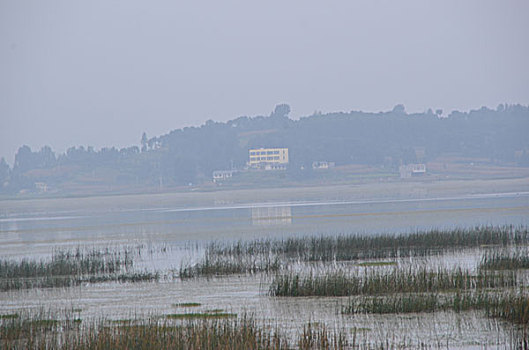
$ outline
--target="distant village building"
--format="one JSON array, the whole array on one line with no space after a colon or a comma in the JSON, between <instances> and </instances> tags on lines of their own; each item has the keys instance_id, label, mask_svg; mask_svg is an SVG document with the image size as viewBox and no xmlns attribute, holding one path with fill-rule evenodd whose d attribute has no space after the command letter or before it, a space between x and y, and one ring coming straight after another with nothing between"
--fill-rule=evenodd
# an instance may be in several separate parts
<instances>
[{"instance_id":1,"label":"distant village building","mask_svg":"<svg viewBox=\"0 0 529 350\"><path fill-rule=\"evenodd\" d=\"M288 148L262 148L258 149L249 149L249 159L248 166L255 168L259 168L267 170L280 170L285 169L289 161Z\"/></svg>"},{"instance_id":2,"label":"distant village building","mask_svg":"<svg viewBox=\"0 0 529 350\"><path fill-rule=\"evenodd\" d=\"M316 161L312 163L312 168L315 169L327 169L332 168L335 166L335 162L320 161Z\"/></svg>"},{"instance_id":3,"label":"distant village building","mask_svg":"<svg viewBox=\"0 0 529 350\"><path fill-rule=\"evenodd\" d=\"M46 183L42 182L35 182L35 185L34 183L36 190L40 193L44 193L48 192L48 185Z\"/></svg>"},{"instance_id":4,"label":"distant village building","mask_svg":"<svg viewBox=\"0 0 529 350\"><path fill-rule=\"evenodd\" d=\"M213 172L213 181L216 182L224 180L231 178L236 171L237 170L218 170Z\"/></svg>"},{"instance_id":5,"label":"distant village building","mask_svg":"<svg viewBox=\"0 0 529 350\"><path fill-rule=\"evenodd\" d=\"M409 178L417 176L421 176L426 174L426 165L424 164L410 164L406 165L402 165L399 167L400 177L401 178Z\"/></svg>"}]
</instances>

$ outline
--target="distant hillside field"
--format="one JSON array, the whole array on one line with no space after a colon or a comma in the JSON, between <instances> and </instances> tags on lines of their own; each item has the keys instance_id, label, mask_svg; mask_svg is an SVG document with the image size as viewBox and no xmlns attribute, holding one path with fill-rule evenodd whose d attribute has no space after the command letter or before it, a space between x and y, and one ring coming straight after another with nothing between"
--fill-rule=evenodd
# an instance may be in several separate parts
<instances>
[{"instance_id":1,"label":"distant hillside field","mask_svg":"<svg viewBox=\"0 0 529 350\"><path fill-rule=\"evenodd\" d=\"M484 108L467 112L453 112L447 116L442 116L442 111L408 114L402 105L396 106L392 111L376 113L360 112L317 114L296 120L289 119L289 105L280 105L268 116L242 117L223 123L209 121L199 127L189 127L172 131L167 134L150 138L144 134L137 145L122 149L112 148L73 147L58 156L49 146L35 152L26 146L21 146L16 155L14 165L11 169L2 158L0 162L0 194L31 193L56 193L142 191L154 188L163 189L192 185L213 186L212 173L216 170L240 170L223 185L238 184L270 186L280 184L287 185L298 182L337 183L371 178L380 181L399 178L399 167L406 164L423 163L428 165L428 173L438 176L469 177L491 176L496 177L525 176L529 161L529 107L517 105L501 105L495 110ZM260 171L245 171L249 149L260 148L288 148L290 161L286 169L272 174ZM312 166L316 162L332 163L332 169L323 170Z\"/></svg>"}]
</instances>

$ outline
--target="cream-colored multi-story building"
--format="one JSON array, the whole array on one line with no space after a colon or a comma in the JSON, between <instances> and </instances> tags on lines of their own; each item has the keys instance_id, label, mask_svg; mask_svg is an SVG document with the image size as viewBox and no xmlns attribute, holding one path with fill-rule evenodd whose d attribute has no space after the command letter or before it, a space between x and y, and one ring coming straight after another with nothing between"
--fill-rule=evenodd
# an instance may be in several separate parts
<instances>
[{"instance_id":1,"label":"cream-colored multi-story building","mask_svg":"<svg viewBox=\"0 0 529 350\"><path fill-rule=\"evenodd\" d=\"M288 164L289 160L288 152L288 148L262 148L258 149L249 149L249 166L257 166L263 164L274 164L272 163L281 164Z\"/></svg>"}]
</instances>

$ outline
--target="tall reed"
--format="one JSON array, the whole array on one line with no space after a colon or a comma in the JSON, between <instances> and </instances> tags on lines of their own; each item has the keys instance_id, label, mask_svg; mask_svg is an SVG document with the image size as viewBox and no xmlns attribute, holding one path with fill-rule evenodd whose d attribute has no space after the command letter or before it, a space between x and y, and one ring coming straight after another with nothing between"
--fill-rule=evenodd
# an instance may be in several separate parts
<instances>
[{"instance_id":1,"label":"tall reed","mask_svg":"<svg viewBox=\"0 0 529 350\"><path fill-rule=\"evenodd\" d=\"M253 256L257 254L268 255L272 254L305 261L344 261L364 259L377 259L431 255L447 250L453 250L478 247L485 245L498 245L503 246L529 244L529 231L527 227L502 226L479 226L469 229L433 230L404 234L389 234L370 236L356 234L335 236L305 237L280 240L256 240L248 242L241 241L232 244L226 243L211 243L207 249L207 256Z\"/></svg>"},{"instance_id":2,"label":"tall reed","mask_svg":"<svg viewBox=\"0 0 529 350\"><path fill-rule=\"evenodd\" d=\"M460 268L449 270L440 268L434 271L422 268L416 270L410 269L396 269L390 272L372 271L362 275L349 275L342 271L333 271L320 275L305 275L298 273L279 274L274 277L269 289L269 294L273 296L288 296L292 297L305 296L335 296L372 295L392 293L424 293L491 288L513 287L518 285L517 277L514 272L507 271L499 273L492 273L481 270L474 274Z\"/></svg>"},{"instance_id":3,"label":"tall reed","mask_svg":"<svg viewBox=\"0 0 529 350\"><path fill-rule=\"evenodd\" d=\"M483 269L494 270L506 270L529 269L529 251L526 249L506 249L502 250L494 250L486 252L483 256L480 264L479 268Z\"/></svg>"},{"instance_id":4,"label":"tall reed","mask_svg":"<svg viewBox=\"0 0 529 350\"><path fill-rule=\"evenodd\" d=\"M191 278L203 276L207 277L234 274L251 274L259 272L274 272L280 270L281 264L278 258L258 257L211 257L207 256L204 260L192 266L186 265L182 265L179 271L179 275L181 279Z\"/></svg>"},{"instance_id":5,"label":"tall reed","mask_svg":"<svg viewBox=\"0 0 529 350\"><path fill-rule=\"evenodd\" d=\"M0 320L0 349L45 349L83 350L116 349L234 349L291 349L297 346L300 349L345 349L348 345L345 333L338 331L331 332L324 326L307 325L302 332L295 335L296 339L288 338L277 328L259 326L255 320L246 316L239 319L215 319L188 321L176 321L169 319L160 322L157 318L135 319L125 323L118 323L99 320L82 327L71 327L64 321L50 322L46 327L34 316L26 316L13 320Z\"/></svg>"},{"instance_id":6,"label":"tall reed","mask_svg":"<svg viewBox=\"0 0 529 350\"><path fill-rule=\"evenodd\" d=\"M116 281L127 282L146 280L155 280L160 277L155 273L144 273L131 271L133 264L133 255L130 250L114 251L109 249L99 250L95 249L86 251L79 248L73 251L54 251L50 260L42 260L38 261L26 259L19 261L0 259L0 291L5 291L15 289L65 287L85 282L91 282Z\"/></svg>"}]
</instances>

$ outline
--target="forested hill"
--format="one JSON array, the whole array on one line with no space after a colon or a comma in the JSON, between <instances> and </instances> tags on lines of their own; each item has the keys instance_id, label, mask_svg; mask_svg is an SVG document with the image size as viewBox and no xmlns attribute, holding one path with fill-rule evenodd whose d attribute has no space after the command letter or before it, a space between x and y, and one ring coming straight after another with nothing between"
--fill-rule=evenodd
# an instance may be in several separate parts
<instances>
[{"instance_id":1,"label":"forested hill","mask_svg":"<svg viewBox=\"0 0 529 350\"><path fill-rule=\"evenodd\" d=\"M173 186L210 181L213 170L243 168L248 160L248 149L262 147L288 147L290 156L289 169L310 168L313 161L331 161L337 165L362 164L385 167L396 171L401 164L431 161L442 155L485 158L492 163L522 166L529 166L529 107L518 105L501 105L495 110L484 108L467 112L453 112L444 118L439 111L407 115L403 106L399 105L389 112L371 113L360 112L317 114L297 120L289 119L289 105L280 105L267 117L241 117L225 123L209 121L199 127L188 127L172 131L165 135L149 138L144 134L137 146L120 149L106 148L97 151L90 147L72 147L63 154L56 155L50 147L43 147L39 152L22 145L16 154L14 166L10 168L3 159L0 163L0 193L16 193L22 190L33 191L43 184L50 188L63 188L77 184L88 186Z\"/></svg>"}]
</instances>

